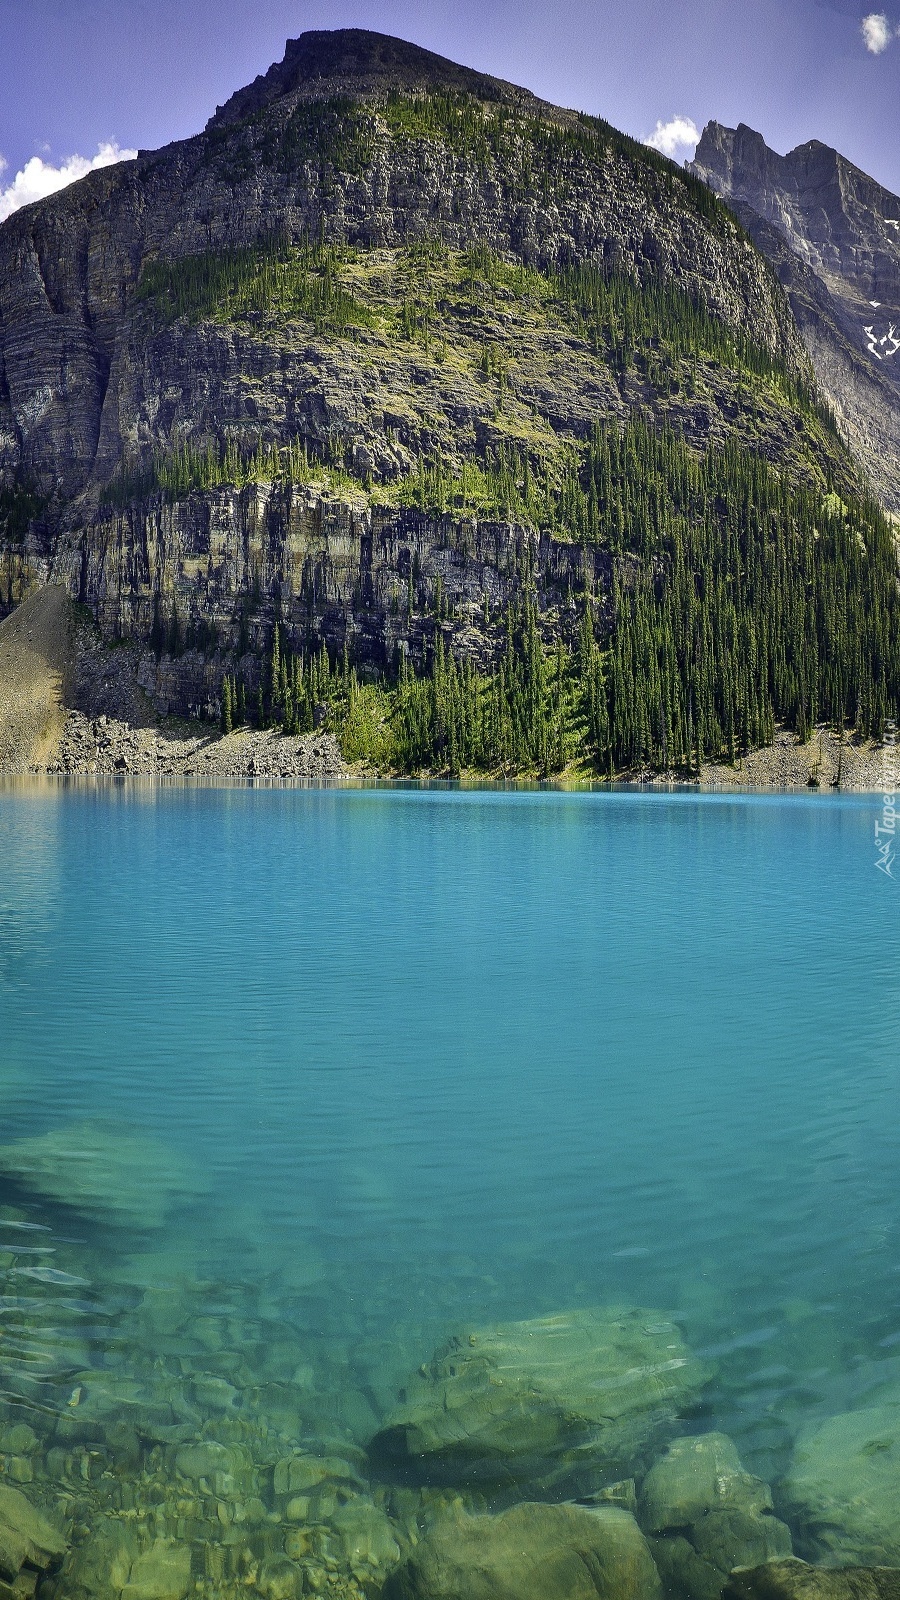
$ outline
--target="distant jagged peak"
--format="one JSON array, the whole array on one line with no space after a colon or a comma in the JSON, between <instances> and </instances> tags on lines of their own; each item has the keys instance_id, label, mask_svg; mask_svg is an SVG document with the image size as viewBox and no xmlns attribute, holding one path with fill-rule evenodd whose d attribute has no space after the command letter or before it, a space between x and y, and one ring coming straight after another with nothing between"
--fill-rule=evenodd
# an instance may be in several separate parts
<instances>
[{"instance_id":1,"label":"distant jagged peak","mask_svg":"<svg viewBox=\"0 0 900 1600\"><path fill-rule=\"evenodd\" d=\"M875 211L900 204L891 192L833 147L816 138L802 142L783 156L771 148L759 132L741 122L733 129L713 120L704 128L690 169L723 195L736 197L766 178L784 191L798 193L814 189L837 178Z\"/></svg>"},{"instance_id":2,"label":"distant jagged peak","mask_svg":"<svg viewBox=\"0 0 900 1600\"><path fill-rule=\"evenodd\" d=\"M313 30L287 41L285 56L251 84L237 92L210 118L209 129L244 120L280 99L315 100L345 94L356 98L382 95L393 89L408 92L453 88L487 100L539 107L540 101L528 91L452 61L408 41L365 29Z\"/></svg>"}]
</instances>

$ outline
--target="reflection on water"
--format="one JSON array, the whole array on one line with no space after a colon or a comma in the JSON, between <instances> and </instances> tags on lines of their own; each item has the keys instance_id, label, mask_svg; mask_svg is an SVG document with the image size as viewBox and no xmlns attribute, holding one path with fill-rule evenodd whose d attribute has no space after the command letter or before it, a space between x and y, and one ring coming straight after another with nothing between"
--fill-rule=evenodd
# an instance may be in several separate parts
<instances>
[{"instance_id":1,"label":"reflection on water","mask_svg":"<svg viewBox=\"0 0 900 1600\"><path fill-rule=\"evenodd\" d=\"M900 1565L900 1382L897 1163L898 924L892 884L871 870L869 800L461 792L34 789L0 791L0 997L3 1009L0 1165L0 1468L66 1530L71 1547L57 1593L159 1600L191 1594L372 1594L460 1491L470 1512L536 1498L612 1506L639 1521L671 1595L711 1594L727 1569L785 1553Z\"/></svg>"}]
</instances>

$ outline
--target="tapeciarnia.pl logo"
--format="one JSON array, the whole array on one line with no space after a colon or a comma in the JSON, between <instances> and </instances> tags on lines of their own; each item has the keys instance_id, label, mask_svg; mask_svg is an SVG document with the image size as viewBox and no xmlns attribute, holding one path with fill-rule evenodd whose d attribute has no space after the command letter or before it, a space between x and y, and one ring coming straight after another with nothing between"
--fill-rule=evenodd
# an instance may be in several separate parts
<instances>
[{"instance_id":1,"label":"tapeciarnia.pl logo","mask_svg":"<svg viewBox=\"0 0 900 1600\"><path fill-rule=\"evenodd\" d=\"M876 868L887 876L893 877L892 867L895 857L897 766L897 730L894 721L889 721L885 724L884 741L882 755L882 809L881 820L875 823Z\"/></svg>"}]
</instances>

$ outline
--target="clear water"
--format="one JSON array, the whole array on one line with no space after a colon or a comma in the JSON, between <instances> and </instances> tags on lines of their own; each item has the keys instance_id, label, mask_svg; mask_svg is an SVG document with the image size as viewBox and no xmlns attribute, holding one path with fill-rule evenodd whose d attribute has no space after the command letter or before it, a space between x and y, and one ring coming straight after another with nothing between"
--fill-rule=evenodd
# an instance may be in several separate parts
<instances>
[{"instance_id":1,"label":"clear water","mask_svg":"<svg viewBox=\"0 0 900 1600\"><path fill-rule=\"evenodd\" d=\"M800 1421L841 1411L900 1359L900 1089L897 1082L900 963L897 886L873 869L878 797L717 797L683 794L33 786L0 791L0 1100L4 1143L96 1119L159 1141L182 1162L197 1195L171 1199L137 1162L120 1212L78 1209L0 1178L0 1262L7 1274L0 1353L0 1426L28 1420L47 1451L85 1372L109 1371L174 1405L190 1379L190 1426L220 1414L214 1378L242 1419L260 1416L307 1445L366 1444L403 1381L453 1329L591 1304L638 1304L669 1314L717 1367L700 1423L729 1432L750 1469L777 1479ZM131 1436L116 1471L139 1471Z\"/></svg>"}]
</instances>

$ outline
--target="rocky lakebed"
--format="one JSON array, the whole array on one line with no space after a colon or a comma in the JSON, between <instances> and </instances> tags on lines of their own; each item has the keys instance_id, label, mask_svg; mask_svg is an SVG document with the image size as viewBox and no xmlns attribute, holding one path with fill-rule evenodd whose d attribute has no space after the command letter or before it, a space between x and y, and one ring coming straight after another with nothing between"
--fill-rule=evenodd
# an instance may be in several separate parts
<instances>
[{"instance_id":1,"label":"rocky lakebed","mask_svg":"<svg viewBox=\"0 0 900 1600\"><path fill-rule=\"evenodd\" d=\"M0 1596L26 1600L183 1600L328 1596L348 1600L710 1600L891 1597L899 1593L900 1370L881 1366L861 1404L798 1428L782 1474L772 1484L745 1468L735 1443L714 1424L715 1362L695 1352L665 1310L627 1305L581 1305L532 1318L448 1326L442 1342L414 1349L416 1335L397 1307L397 1340L383 1338L383 1321L354 1308L351 1338L347 1298L329 1286L325 1265L302 1244L281 1269L202 1242L207 1185L178 1152L146 1133L111 1122L74 1122L0 1147L0 1367Z\"/></svg>"}]
</instances>

